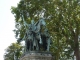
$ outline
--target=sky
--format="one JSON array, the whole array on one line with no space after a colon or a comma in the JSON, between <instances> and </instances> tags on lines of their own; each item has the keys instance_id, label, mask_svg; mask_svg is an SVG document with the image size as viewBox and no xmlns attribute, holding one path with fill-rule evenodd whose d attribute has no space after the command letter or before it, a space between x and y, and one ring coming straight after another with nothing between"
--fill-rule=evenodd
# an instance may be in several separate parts
<instances>
[{"instance_id":1,"label":"sky","mask_svg":"<svg viewBox=\"0 0 80 60\"><path fill-rule=\"evenodd\" d=\"M4 60L4 57L3 56L5 52L5 49L9 46L10 46L11 43L16 42L15 35L13 31L15 28L15 19L13 13L12 15L10 8L11 10L11 6L17 6L17 3L21 0L0 0L0 60Z\"/></svg>"}]
</instances>

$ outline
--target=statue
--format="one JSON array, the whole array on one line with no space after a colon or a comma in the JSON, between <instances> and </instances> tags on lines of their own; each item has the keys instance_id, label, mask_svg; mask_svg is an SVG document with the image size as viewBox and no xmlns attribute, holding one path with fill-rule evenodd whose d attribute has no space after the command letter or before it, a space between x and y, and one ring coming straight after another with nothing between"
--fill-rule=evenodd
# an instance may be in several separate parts
<instances>
[{"instance_id":1,"label":"statue","mask_svg":"<svg viewBox=\"0 0 80 60\"><path fill-rule=\"evenodd\" d=\"M49 51L50 41L50 36L48 32L48 28L47 30L45 20L41 18L42 19L38 20L35 24L34 20L31 20L31 24L27 24L28 28L26 30L26 34L25 38L26 42L25 41L26 45L26 51L41 51L41 50L45 51ZM42 33L41 29L42 31L42 29L43 26L45 28Z\"/></svg>"}]
</instances>

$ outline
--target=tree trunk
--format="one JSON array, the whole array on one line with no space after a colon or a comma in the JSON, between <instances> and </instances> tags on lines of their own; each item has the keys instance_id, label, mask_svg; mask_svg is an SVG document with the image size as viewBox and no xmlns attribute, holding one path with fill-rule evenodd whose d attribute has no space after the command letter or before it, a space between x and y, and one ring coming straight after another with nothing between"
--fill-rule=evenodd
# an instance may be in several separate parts
<instances>
[{"instance_id":1,"label":"tree trunk","mask_svg":"<svg viewBox=\"0 0 80 60\"><path fill-rule=\"evenodd\" d=\"M79 49L79 44L78 39L78 35L75 35L74 44L75 44L74 53L75 57L76 55L76 60L80 60L80 57L79 52L80 54Z\"/></svg>"}]
</instances>

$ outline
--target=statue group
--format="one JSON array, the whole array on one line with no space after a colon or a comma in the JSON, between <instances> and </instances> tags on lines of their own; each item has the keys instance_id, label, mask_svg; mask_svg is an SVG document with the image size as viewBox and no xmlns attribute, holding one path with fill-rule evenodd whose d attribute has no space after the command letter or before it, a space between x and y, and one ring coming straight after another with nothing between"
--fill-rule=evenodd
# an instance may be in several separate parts
<instances>
[{"instance_id":1,"label":"statue group","mask_svg":"<svg viewBox=\"0 0 80 60\"><path fill-rule=\"evenodd\" d=\"M36 22L33 20L31 20L31 23L26 26L28 27L25 34L25 39L26 51L49 51L50 43L51 42L49 32L48 34L48 29L46 28L46 24L44 19L41 18L41 19Z\"/></svg>"}]
</instances>

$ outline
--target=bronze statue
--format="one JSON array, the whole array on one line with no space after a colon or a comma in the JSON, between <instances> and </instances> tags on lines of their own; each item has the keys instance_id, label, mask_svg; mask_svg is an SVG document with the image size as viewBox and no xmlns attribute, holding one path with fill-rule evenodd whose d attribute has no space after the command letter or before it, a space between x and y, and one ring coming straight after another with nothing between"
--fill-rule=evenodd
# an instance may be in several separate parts
<instances>
[{"instance_id":1,"label":"bronze statue","mask_svg":"<svg viewBox=\"0 0 80 60\"><path fill-rule=\"evenodd\" d=\"M23 19L24 23L24 27L25 25L29 28L26 28L26 34L24 38L25 39L26 47L26 51L35 51L35 50L39 51L43 50L44 51L49 51L50 41L50 36L48 32L48 29L46 28L46 24L44 19L40 18L42 19L38 20L35 24L34 20L31 20L31 24L27 24ZM41 30L43 26L45 29L44 28L43 33Z\"/></svg>"}]
</instances>

